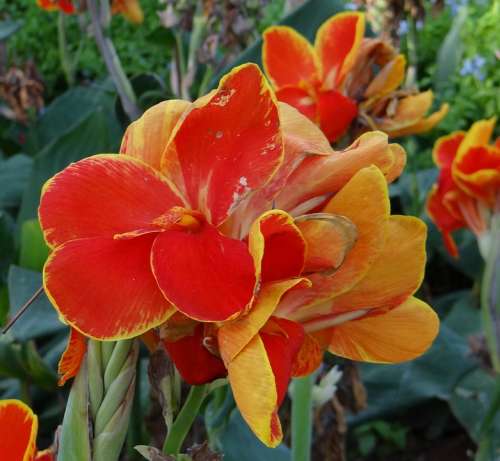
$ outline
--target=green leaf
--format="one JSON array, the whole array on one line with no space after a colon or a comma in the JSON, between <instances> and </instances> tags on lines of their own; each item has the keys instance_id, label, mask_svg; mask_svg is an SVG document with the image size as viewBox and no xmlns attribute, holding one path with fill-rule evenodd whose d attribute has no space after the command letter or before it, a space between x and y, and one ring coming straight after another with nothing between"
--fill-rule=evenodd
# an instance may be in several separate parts
<instances>
[{"instance_id":1,"label":"green leaf","mask_svg":"<svg viewBox=\"0 0 500 461\"><path fill-rule=\"evenodd\" d=\"M0 208L16 207L20 204L23 191L28 183L31 172L33 161L31 158L24 154L17 154L5 160L0 160L0 182L1 186L0 191Z\"/></svg>"},{"instance_id":2,"label":"green leaf","mask_svg":"<svg viewBox=\"0 0 500 461\"><path fill-rule=\"evenodd\" d=\"M42 186L48 179L71 163L93 154L118 151L121 135L121 129L116 119L109 115L114 113L111 105L101 105L94 107L95 111L91 112L72 129L45 146L35 158L32 173L29 184L24 193L21 208L18 219L19 223L36 217ZM74 110L74 108L67 108L67 110Z\"/></svg>"},{"instance_id":3,"label":"green leaf","mask_svg":"<svg viewBox=\"0 0 500 461\"><path fill-rule=\"evenodd\" d=\"M438 52L435 72L434 77L434 88L438 93L447 87L452 77L455 73L462 55L463 47L460 36L462 29L467 18L467 7L461 7L453 22L452 26L444 40Z\"/></svg>"},{"instance_id":4,"label":"green leaf","mask_svg":"<svg viewBox=\"0 0 500 461\"><path fill-rule=\"evenodd\" d=\"M12 327L9 331L12 336L16 339L23 342L28 340L51 335L68 328L60 322L56 312L44 293L41 293L28 309ZM42 285L42 277L40 273L18 267L19 266L11 266L8 276L8 284L10 308L10 313L12 317L19 309Z\"/></svg>"},{"instance_id":5,"label":"green leaf","mask_svg":"<svg viewBox=\"0 0 500 461\"><path fill-rule=\"evenodd\" d=\"M15 254L14 232L15 226L13 218L4 210L0 210L0 285L6 281L7 274L10 264L14 262Z\"/></svg>"},{"instance_id":6,"label":"green leaf","mask_svg":"<svg viewBox=\"0 0 500 461\"><path fill-rule=\"evenodd\" d=\"M19 263L21 267L37 271L41 271L49 253L49 249L45 242L38 219L33 219L23 222L21 230L21 237Z\"/></svg>"},{"instance_id":7,"label":"green leaf","mask_svg":"<svg viewBox=\"0 0 500 461\"><path fill-rule=\"evenodd\" d=\"M22 25L22 21L2 20L4 21L0 21L0 41L6 40L6 39L17 31Z\"/></svg>"}]
</instances>

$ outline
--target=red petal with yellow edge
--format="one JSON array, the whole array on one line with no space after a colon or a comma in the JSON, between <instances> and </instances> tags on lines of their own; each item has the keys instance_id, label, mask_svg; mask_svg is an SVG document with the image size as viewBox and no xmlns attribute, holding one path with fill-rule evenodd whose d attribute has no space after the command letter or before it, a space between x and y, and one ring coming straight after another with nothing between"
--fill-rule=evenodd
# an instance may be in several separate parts
<instances>
[{"instance_id":1,"label":"red petal with yellow edge","mask_svg":"<svg viewBox=\"0 0 500 461\"><path fill-rule=\"evenodd\" d=\"M315 48L320 61L320 65L322 70L323 86L326 89L331 89L338 88L353 65L363 37L365 28L365 21L363 13L349 12L344 12L336 15L324 22L317 32L315 42Z\"/></svg>"},{"instance_id":2,"label":"red petal with yellow edge","mask_svg":"<svg viewBox=\"0 0 500 461\"><path fill-rule=\"evenodd\" d=\"M211 224L218 226L230 215L247 195L265 184L281 164L283 157L283 147L278 112L274 96L258 67L253 64L247 64L234 69L221 80L218 90L209 98L197 101L176 128L163 158L162 170L177 185L183 190L192 208L203 212Z\"/></svg>"},{"instance_id":3,"label":"red petal with yellow edge","mask_svg":"<svg viewBox=\"0 0 500 461\"><path fill-rule=\"evenodd\" d=\"M292 375L292 365L304 341L304 332L303 328L300 324L286 319L273 317L260 334L262 340L275 377L277 396L277 406L279 407L284 400L290 379Z\"/></svg>"},{"instance_id":4,"label":"red petal with yellow edge","mask_svg":"<svg viewBox=\"0 0 500 461\"><path fill-rule=\"evenodd\" d=\"M294 279L265 284L259 293L250 311L245 315L231 322L224 323L218 330L218 342L220 352L226 364L230 363L234 358L252 339L266 323L271 316L284 293L300 284L307 284L307 279Z\"/></svg>"},{"instance_id":5,"label":"red petal with yellow edge","mask_svg":"<svg viewBox=\"0 0 500 461\"><path fill-rule=\"evenodd\" d=\"M251 227L249 238L249 248L254 261L257 276L263 282L267 282L295 277L301 274L304 266L305 250L305 242L299 229L294 223L293 218L282 210L271 210L260 216Z\"/></svg>"},{"instance_id":6,"label":"red petal with yellow edge","mask_svg":"<svg viewBox=\"0 0 500 461\"><path fill-rule=\"evenodd\" d=\"M332 194L340 190L361 168L376 165L384 174L392 169L395 161L394 153L388 146L388 138L386 134L381 132L371 132L363 135L345 150L335 152L329 155L312 155L305 159L295 171L289 177L287 183L275 200L275 206L281 209L292 210L300 204L312 198L326 194ZM303 210L300 214L305 214Z\"/></svg>"},{"instance_id":7,"label":"red petal with yellow edge","mask_svg":"<svg viewBox=\"0 0 500 461\"><path fill-rule=\"evenodd\" d=\"M187 335L175 341L164 341L164 344L170 356L183 379L190 385L198 385L211 382L216 379L226 376L227 372L221 359L209 351L204 344L204 328L203 324L198 324L194 329L191 335Z\"/></svg>"},{"instance_id":8,"label":"red petal with yellow edge","mask_svg":"<svg viewBox=\"0 0 500 461\"><path fill-rule=\"evenodd\" d=\"M475 122L469 129L465 135L463 141L460 145L457 154L457 158L460 159L471 147L484 146L488 144L493 133L496 121L496 117L492 117L492 118Z\"/></svg>"},{"instance_id":9,"label":"red petal with yellow edge","mask_svg":"<svg viewBox=\"0 0 500 461\"><path fill-rule=\"evenodd\" d=\"M67 380L76 376L79 370L87 349L87 338L75 329L70 327L70 333L65 351L63 353L59 362L58 369L59 378L58 385L63 386Z\"/></svg>"},{"instance_id":10,"label":"red petal with yellow edge","mask_svg":"<svg viewBox=\"0 0 500 461\"><path fill-rule=\"evenodd\" d=\"M307 244L306 259L303 272L305 274L316 272L331 272L340 266L348 253L356 242L358 235L356 227L349 219L343 216L324 213L315 213L298 217L294 220Z\"/></svg>"},{"instance_id":11,"label":"red petal with yellow edge","mask_svg":"<svg viewBox=\"0 0 500 461\"><path fill-rule=\"evenodd\" d=\"M231 318L245 310L252 300L256 279L254 263L245 243L225 236L214 227L205 222L195 231L168 230L158 235L153 245L151 263L158 285L166 297L180 312L193 319L204 321L223 321Z\"/></svg>"},{"instance_id":12,"label":"red petal with yellow edge","mask_svg":"<svg viewBox=\"0 0 500 461\"><path fill-rule=\"evenodd\" d=\"M321 365L323 357L323 350L315 337L309 334L305 334L303 343L294 360L292 366L292 377L299 377L308 375L314 372Z\"/></svg>"},{"instance_id":13,"label":"red petal with yellow edge","mask_svg":"<svg viewBox=\"0 0 500 461\"><path fill-rule=\"evenodd\" d=\"M36 439L38 427L38 420L30 408L21 401L12 399L13 400L0 400L0 429L1 433L0 442L0 453L3 459L10 461L30 461L34 458L36 451Z\"/></svg>"},{"instance_id":14,"label":"red petal with yellow edge","mask_svg":"<svg viewBox=\"0 0 500 461\"><path fill-rule=\"evenodd\" d=\"M176 124L181 116L190 106L191 102L180 100L169 100L160 103L150 108L137 120L129 125L124 135L120 149L120 153L139 159L158 170L160 169L161 157L168 143L170 137Z\"/></svg>"},{"instance_id":15,"label":"red petal with yellow edge","mask_svg":"<svg viewBox=\"0 0 500 461\"><path fill-rule=\"evenodd\" d=\"M307 91L298 87L285 87L276 91L276 97L282 102L290 105L298 110L312 121L317 122L318 120L317 106L315 98Z\"/></svg>"},{"instance_id":16,"label":"red petal with yellow edge","mask_svg":"<svg viewBox=\"0 0 500 461\"><path fill-rule=\"evenodd\" d=\"M55 458L54 452L51 447L42 451L38 451L35 458L35 461L56 461Z\"/></svg>"},{"instance_id":17,"label":"red petal with yellow edge","mask_svg":"<svg viewBox=\"0 0 500 461\"><path fill-rule=\"evenodd\" d=\"M439 320L435 312L425 303L411 296L407 301L391 310L342 324L332 329L329 350L332 353L352 360L379 363L396 363L411 360L423 354L431 345L439 330Z\"/></svg>"},{"instance_id":18,"label":"red petal with yellow edge","mask_svg":"<svg viewBox=\"0 0 500 461\"><path fill-rule=\"evenodd\" d=\"M465 134L463 131L459 131L446 136L441 137L435 142L432 153L434 161L436 165L442 168L451 168L453 161L457 155L458 149L464 138Z\"/></svg>"},{"instance_id":19,"label":"red petal with yellow edge","mask_svg":"<svg viewBox=\"0 0 500 461\"><path fill-rule=\"evenodd\" d=\"M455 179L466 192L475 197L488 203L491 207L495 207L500 189L500 149L492 146L480 146L476 147L472 147L458 158L454 164L453 173Z\"/></svg>"},{"instance_id":20,"label":"red petal with yellow edge","mask_svg":"<svg viewBox=\"0 0 500 461\"><path fill-rule=\"evenodd\" d=\"M313 283L312 287L306 290L293 290L284 298L278 309L279 314L288 316L290 312L297 311L297 315L302 318L301 310L308 315L311 311L309 306L330 298L350 289L365 276L384 248L388 221L390 212L390 207L387 184L384 177L378 168L371 166L360 170L331 200L325 207L324 212L345 216L357 227L357 239L355 244L348 253L340 267L331 275L312 274L308 276Z\"/></svg>"},{"instance_id":21,"label":"red petal with yellow edge","mask_svg":"<svg viewBox=\"0 0 500 461\"><path fill-rule=\"evenodd\" d=\"M282 441L282 431L277 412L278 393L276 386L276 378L263 341L257 334L234 359L228 366L228 376L236 403L244 419L261 442L270 447L276 447Z\"/></svg>"},{"instance_id":22,"label":"red petal with yellow edge","mask_svg":"<svg viewBox=\"0 0 500 461\"><path fill-rule=\"evenodd\" d=\"M333 299L333 307L334 311L342 310L369 309L384 307L392 307L401 303L414 293L420 285L423 279L426 259L425 246L427 230L424 222L417 218L408 216L391 216L388 222L384 247L377 259L371 266L365 276L350 290Z\"/></svg>"},{"instance_id":23,"label":"red petal with yellow edge","mask_svg":"<svg viewBox=\"0 0 500 461\"><path fill-rule=\"evenodd\" d=\"M65 321L85 335L99 340L116 340L134 337L166 321L174 311L172 307L163 296L158 287L150 267L150 254L155 235L146 235L128 240L114 240L110 238L95 238L74 240L57 247L49 257L44 268L44 286L49 299Z\"/></svg>"},{"instance_id":24,"label":"red petal with yellow edge","mask_svg":"<svg viewBox=\"0 0 500 461\"><path fill-rule=\"evenodd\" d=\"M93 156L72 164L49 180L43 187L39 211L40 222L46 239L49 245L56 246L73 239L96 237L112 237L117 234L139 230L155 232L161 230L160 226L154 224L154 220L174 206L183 204L181 200L162 177L153 169L139 160L123 155L110 154Z\"/></svg>"},{"instance_id":25,"label":"red petal with yellow edge","mask_svg":"<svg viewBox=\"0 0 500 461\"><path fill-rule=\"evenodd\" d=\"M263 38L262 59L265 72L277 90L287 86L298 86L315 84L319 78L315 52L314 49L307 39L291 28L286 26L272 26L263 32Z\"/></svg>"},{"instance_id":26,"label":"red petal with yellow edge","mask_svg":"<svg viewBox=\"0 0 500 461\"><path fill-rule=\"evenodd\" d=\"M414 123L406 124L401 128L381 128L389 134L391 138L423 133L431 130L433 128L447 115L449 109L449 105L445 103L441 106L439 110L433 113L429 116L418 121Z\"/></svg>"},{"instance_id":27,"label":"red petal with yellow edge","mask_svg":"<svg viewBox=\"0 0 500 461\"><path fill-rule=\"evenodd\" d=\"M327 91L319 91L318 96L317 107L320 124L322 130L330 142L338 140L347 130L356 117L358 112L358 108L355 101L343 95L340 92L333 90Z\"/></svg>"},{"instance_id":28,"label":"red petal with yellow edge","mask_svg":"<svg viewBox=\"0 0 500 461\"><path fill-rule=\"evenodd\" d=\"M366 98L380 98L392 92L398 88L404 80L405 74L406 59L401 53L384 65L375 78L371 82L365 91L364 96Z\"/></svg>"}]
</instances>

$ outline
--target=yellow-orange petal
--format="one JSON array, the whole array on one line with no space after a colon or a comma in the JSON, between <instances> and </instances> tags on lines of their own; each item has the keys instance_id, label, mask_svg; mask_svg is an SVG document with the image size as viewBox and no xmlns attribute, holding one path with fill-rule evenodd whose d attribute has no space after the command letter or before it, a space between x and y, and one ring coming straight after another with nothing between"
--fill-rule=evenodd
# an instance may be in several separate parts
<instances>
[{"instance_id":1,"label":"yellow-orange petal","mask_svg":"<svg viewBox=\"0 0 500 461\"><path fill-rule=\"evenodd\" d=\"M394 154L392 150L388 148L388 138L385 133L377 131L363 134L350 146L344 150L335 152L329 155L310 155L298 166L288 178L287 182L275 199L275 204L278 209L293 210L301 204L315 197L326 195L325 200L341 189L361 168L376 165L384 174L391 170L395 162ZM303 210L298 214L302 214L309 210Z\"/></svg>"},{"instance_id":2,"label":"yellow-orange petal","mask_svg":"<svg viewBox=\"0 0 500 461\"><path fill-rule=\"evenodd\" d=\"M305 258L306 244L302 235L291 216L282 210L271 210L262 214L252 225L249 236L249 250L254 260L255 269L257 278L265 282L279 280L299 276L303 270Z\"/></svg>"},{"instance_id":3,"label":"yellow-orange petal","mask_svg":"<svg viewBox=\"0 0 500 461\"><path fill-rule=\"evenodd\" d=\"M445 103L441 105L439 110L413 124L411 124L401 127L403 128L389 129L385 130L389 135L391 137L396 137L407 136L407 135L424 133L430 130L436 126L447 114L449 109L449 104Z\"/></svg>"},{"instance_id":4,"label":"yellow-orange petal","mask_svg":"<svg viewBox=\"0 0 500 461\"><path fill-rule=\"evenodd\" d=\"M59 378L58 385L63 386L67 380L76 376L79 370L85 355L87 348L87 338L74 328L70 328L70 333L67 345L60 359L58 366L58 370Z\"/></svg>"},{"instance_id":5,"label":"yellow-orange petal","mask_svg":"<svg viewBox=\"0 0 500 461\"><path fill-rule=\"evenodd\" d=\"M352 249L358 237L357 229L354 223L344 216L325 213L314 213L306 215L300 216L295 219L295 222L307 244L306 255L303 274L307 274L317 272L321 272L325 274L331 273L341 265L349 251Z\"/></svg>"},{"instance_id":6,"label":"yellow-orange petal","mask_svg":"<svg viewBox=\"0 0 500 461\"><path fill-rule=\"evenodd\" d=\"M139 24L143 22L144 18L144 14L140 5L139 0L113 0L112 5L112 10L113 14L120 13L129 21L135 24Z\"/></svg>"},{"instance_id":7,"label":"yellow-orange petal","mask_svg":"<svg viewBox=\"0 0 500 461\"><path fill-rule=\"evenodd\" d=\"M11 399L9 400L0 400L0 430L1 434L0 441L0 452L1 458L10 461L32 461L36 453L36 439L38 428L38 421L37 417L28 406L18 400Z\"/></svg>"},{"instance_id":8,"label":"yellow-orange petal","mask_svg":"<svg viewBox=\"0 0 500 461\"><path fill-rule=\"evenodd\" d=\"M158 170L160 169L161 157L167 145L174 128L181 116L190 106L190 102L182 100L168 100L155 105L146 111L140 118L129 125L123 137L120 149L120 153L139 159Z\"/></svg>"},{"instance_id":9,"label":"yellow-orange petal","mask_svg":"<svg viewBox=\"0 0 500 461\"><path fill-rule=\"evenodd\" d=\"M347 74L354 64L365 30L365 18L363 13L353 12L343 12L333 16L321 25L317 32L314 46L320 62L322 80L324 89L328 90L333 89L338 89Z\"/></svg>"},{"instance_id":10,"label":"yellow-orange petal","mask_svg":"<svg viewBox=\"0 0 500 461\"><path fill-rule=\"evenodd\" d=\"M291 27L285 26L272 26L264 31L263 36L262 60L264 68L266 74L273 84L276 89L280 89L286 86L291 86L302 87L314 84L319 78L318 72L317 59L314 49L308 40Z\"/></svg>"},{"instance_id":11,"label":"yellow-orange petal","mask_svg":"<svg viewBox=\"0 0 500 461\"><path fill-rule=\"evenodd\" d=\"M224 222L247 196L267 183L282 163L283 157L283 145L276 98L264 76L255 64L245 64L235 68L221 79L218 89L208 97L195 101L176 127L162 159L162 172L180 188L192 208L201 211L210 223L217 226Z\"/></svg>"},{"instance_id":12,"label":"yellow-orange petal","mask_svg":"<svg viewBox=\"0 0 500 461\"><path fill-rule=\"evenodd\" d=\"M260 335L256 335L228 365L228 377L236 403L244 419L261 442L270 447L275 447L282 441L282 433L281 426L277 412L278 395L275 376L265 347Z\"/></svg>"},{"instance_id":13,"label":"yellow-orange petal","mask_svg":"<svg viewBox=\"0 0 500 461\"><path fill-rule=\"evenodd\" d=\"M390 183L397 179L403 171L406 164L406 152L402 146L398 144L389 144L389 149L393 155L394 161L390 168L387 169L385 173L387 183Z\"/></svg>"},{"instance_id":14,"label":"yellow-orange petal","mask_svg":"<svg viewBox=\"0 0 500 461\"><path fill-rule=\"evenodd\" d=\"M333 299L333 307L334 311L381 308L391 307L400 304L415 292L423 280L426 258L425 246L427 231L425 223L417 218L409 216L398 216L394 215L389 218L387 225L385 244L376 261L372 264L364 277L350 290Z\"/></svg>"},{"instance_id":15,"label":"yellow-orange petal","mask_svg":"<svg viewBox=\"0 0 500 461\"><path fill-rule=\"evenodd\" d=\"M245 315L233 321L222 324L218 331L218 341L220 353L226 365L230 363L239 352L244 348L266 323L273 313L282 296L292 288L301 284L308 285L307 279L301 278L292 279L264 284L256 299L250 311Z\"/></svg>"},{"instance_id":16,"label":"yellow-orange petal","mask_svg":"<svg viewBox=\"0 0 500 461\"><path fill-rule=\"evenodd\" d=\"M386 64L382 68L375 78L371 82L365 91L364 97L368 99L374 98L375 100L383 97L397 89L404 80L406 61L404 55L399 54Z\"/></svg>"},{"instance_id":17,"label":"yellow-orange petal","mask_svg":"<svg viewBox=\"0 0 500 461\"><path fill-rule=\"evenodd\" d=\"M72 240L56 248L49 257L44 267L44 288L51 302L64 320L85 335L99 340L115 340L135 337L164 322L173 314L174 309L162 294L151 270L151 249L156 234L150 234L131 239L117 240L110 238L93 238Z\"/></svg>"},{"instance_id":18,"label":"yellow-orange petal","mask_svg":"<svg viewBox=\"0 0 500 461\"><path fill-rule=\"evenodd\" d=\"M332 328L329 349L331 353L353 360L359 361L381 363L396 363L411 360L423 354L431 345L439 330L439 320L432 308L422 301L411 297L400 305L386 312L382 312L342 324L336 327Z\"/></svg>"}]
</instances>

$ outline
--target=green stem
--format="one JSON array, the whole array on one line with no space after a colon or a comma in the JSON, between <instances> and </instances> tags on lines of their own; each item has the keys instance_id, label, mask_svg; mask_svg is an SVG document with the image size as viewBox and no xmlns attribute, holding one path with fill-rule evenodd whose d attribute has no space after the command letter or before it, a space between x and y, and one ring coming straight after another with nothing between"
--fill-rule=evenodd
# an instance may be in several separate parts
<instances>
[{"instance_id":1,"label":"green stem","mask_svg":"<svg viewBox=\"0 0 500 461\"><path fill-rule=\"evenodd\" d=\"M182 408L174 422L165 440L163 447L163 453L177 455L180 451L183 443L196 417L207 394L208 385L204 385L196 386L192 386L190 390L187 398Z\"/></svg>"},{"instance_id":2,"label":"green stem","mask_svg":"<svg viewBox=\"0 0 500 461\"><path fill-rule=\"evenodd\" d=\"M408 52L408 64L407 76L405 84L406 88L411 88L417 85L417 66L418 62L417 45L417 34L416 23L414 17L410 14L408 14L407 19L409 26L407 42Z\"/></svg>"},{"instance_id":3,"label":"green stem","mask_svg":"<svg viewBox=\"0 0 500 461\"><path fill-rule=\"evenodd\" d=\"M292 461L310 461L312 436L312 390L314 383L314 374L300 378L293 379L292 412Z\"/></svg>"},{"instance_id":4,"label":"green stem","mask_svg":"<svg viewBox=\"0 0 500 461\"><path fill-rule=\"evenodd\" d=\"M495 391L487 413L481 425L478 443L478 451L475 458L475 461L489 461L491 458L491 451L493 447L493 425L500 408L500 375L498 375L496 382Z\"/></svg>"},{"instance_id":5,"label":"green stem","mask_svg":"<svg viewBox=\"0 0 500 461\"><path fill-rule=\"evenodd\" d=\"M65 20L64 13L60 11L58 19L58 41L59 53L61 64L62 69L64 73L65 77L67 83L70 87L74 85L75 81L74 76L74 70L69 54L67 46L66 34L65 27Z\"/></svg>"}]
</instances>

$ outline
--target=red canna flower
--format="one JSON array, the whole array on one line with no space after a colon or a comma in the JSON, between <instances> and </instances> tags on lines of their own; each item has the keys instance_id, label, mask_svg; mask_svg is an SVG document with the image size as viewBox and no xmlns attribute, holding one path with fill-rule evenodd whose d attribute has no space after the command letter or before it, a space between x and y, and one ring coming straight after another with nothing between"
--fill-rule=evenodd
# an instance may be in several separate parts
<instances>
[{"instance_id":1,"label":"red canna flower","mask_svg":"<svg viewBox=\"0 0 500 461\"><path fill-rule=\"evenodd\" d=\"M72 0L37 0L37 5L42 8L49 11L55 11L60 10L67 14L72 14L76 12L76 9L74 5Z\"/></svg>"},{"instance_id":2,"label":"red canna flower","mask_svg":"<svg viewBox=\"0 0 500 461\"><path fill-rule=\"evenodd\" d=\"M39 213L45 238L54 249L44 269L44 287L62 318L82 334L99 339L134 337L160 325L159 336L186 382L200 384L227 375L242 415L261 441L275 447L283 437L277 413L291 377L310 373L319 365L324 348L355 359L385 362L408 360L424 352L436 335L438 319L427 305L411 297L420 284L425 260L425 226L416 218L390 217L387 183L398 177L405 163L405 151L380 132L366 133L344 151L334 151L318 126L287 104L278 103L257 67L251 64L239 67L223 78L218 89L194 102L166 101L155 106L127 128L119 155L98 155L73 164L50 180L43 189ZM74 373L75 365L70 358L81 354L70 342L62 372ZM371 339L360 333L372 322L377 326Z\"/></svg>"},{"instance_id":3,"label":"red canna flower","mask_svg":"<svg viewBox=\"0 0 500 461\"><path fill-rule=\"evenodd\" d=\"M38 418L27 405L20 401L12 399L13 400L0 400L0 428L2 436L0 439L0 454L3 459L11 461L53 461L54 457L51 449L41 451L37 451L36 444L36 438L38 430Z\"/></svg>"},{"instance_id":4,"label":"red canna flower","mask_svg":"<svg viewBox=\"0 0 500 461\"><path fill-rule=\"evenodd\" d=\"M486 256L489 239L489 228L492 215L500 210L500 144L498 140L494 145L488 144L492 135L496 120L492 118L474 123L467 133L461 131L439 138L435 144L433 154L434 160L440 169L438 181L432 188L427 201L427 210L429 215L441 232L448 252L454 257L458 257L458 250L451 233L461 228L469 228L477 237L482 254Z\"/></svg>"},{"instance_id":5,"label":"red canna flower","mask_svg":"<svg viewBox=\"0 0 500 461\"><path fill-rule=\"evenodd\" d=\"M425 119L433 98L432 92L418 93L406 90L398 90L404 79L405 63L404 56L396 53L393 47L383 40L363 38L365 29L365 14L357 12L343 12L332 17L318 29L313 47L300 33L287 26L272 26L265 31L263 37L263 62L266 73L274 85L278 99L295 107L320 126L330 142L338 140L356 121L363 131L370 129L380 129L395 137L427 131L437 124L447 113L448 105L443 105L439 111Z\"/></svg>"}]
</instances>

